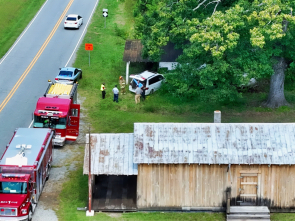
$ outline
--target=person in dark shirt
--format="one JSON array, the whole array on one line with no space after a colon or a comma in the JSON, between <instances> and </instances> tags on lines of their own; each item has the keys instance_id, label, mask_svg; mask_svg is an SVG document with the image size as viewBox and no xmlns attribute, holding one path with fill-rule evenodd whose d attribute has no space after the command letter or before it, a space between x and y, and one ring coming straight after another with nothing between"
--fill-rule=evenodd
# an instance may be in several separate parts
<instances>
[{"instance_id":1,"label":"person in dark shirt","mask_svg":"<svg viewBox=\"0 0 295 221\"><path fill-rule=\"evenodd\" d=\"M145 99L145 94L146 88L144 84L141 88L142 90L141 96L141 100L144 101Z\"/></svg>"}]
</instances>

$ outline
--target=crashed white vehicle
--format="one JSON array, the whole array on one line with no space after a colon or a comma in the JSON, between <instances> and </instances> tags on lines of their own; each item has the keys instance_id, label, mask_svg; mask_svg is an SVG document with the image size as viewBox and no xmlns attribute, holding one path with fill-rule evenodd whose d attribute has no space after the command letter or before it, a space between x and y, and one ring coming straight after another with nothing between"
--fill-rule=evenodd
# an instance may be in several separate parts
<instances>
[{"instance_id":1,"label":"crashed white vehicle","mask_svg":"<svg viewBox=\"0 0 295 221\"><path fill-rule=\"evenodd\" d=\"M145 71L141 73L136 75L130 75L130 78L129 91L136 93L135 92L137 85L141 85L146 87L145 95L148 95L153 93L160 88L162 83L165 79L162 74L154 73L149 71Z\"/></svg>"}]
</instances>

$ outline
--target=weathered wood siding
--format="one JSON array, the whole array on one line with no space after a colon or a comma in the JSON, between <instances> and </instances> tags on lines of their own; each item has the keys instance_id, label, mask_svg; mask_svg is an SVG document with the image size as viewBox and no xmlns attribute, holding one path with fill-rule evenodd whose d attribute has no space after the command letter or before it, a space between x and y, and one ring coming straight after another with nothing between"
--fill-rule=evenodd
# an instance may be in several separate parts
<instances>
[{"instance_id":1,"label":"weathered wood siding","mask_svg":"<svg viewBox=\"0 0 295 221\"><path fill-rule=\"evenodd\" d=\"M137 193L137 204L138 208L147 208L151 207L155 208L168 207L174 208L179 207L221 207L223 202L225 202L225 191L228 181L227 172L227 165L210 165L212 166L204 165L170 164L149 165L144 164L138 166Z\"/></svg>"},{"instance_id":2,"label":"weathered wood siding","mask_svg":"<svg viewBox=\"0 0 295 221\"><path fill-rule=\"evenodd\" d=\"M167 208L198 207L221 207L225 206L226 191L231 188L231 205L239 205L239 190L241 183L241 174L253 174L257 173L257 181L258 185L257 192L257 205L266 205L273 209L279 209L289 210L295 207L295 166L261 165L231 165L230 172L227 172L229 165L223 165L169 164L149 164L142 164L138 166L137 191L137 205L139 209Z\"/></svg>"}]
</instances>

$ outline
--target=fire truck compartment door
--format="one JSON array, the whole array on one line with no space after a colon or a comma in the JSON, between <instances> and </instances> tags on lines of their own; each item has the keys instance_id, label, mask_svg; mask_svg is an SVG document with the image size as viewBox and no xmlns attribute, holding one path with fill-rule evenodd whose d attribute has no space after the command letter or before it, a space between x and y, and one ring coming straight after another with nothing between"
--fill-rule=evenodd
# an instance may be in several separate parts
<instances>
[{"instance_id":1,"label":"fire truck compartment door","mask_svg":"<svg viewBox=\"0 0 295 221\"><path fill-rule=\"evenodd\" d=\"M69 115L68 123L66 131L66 140L75 141L77 138L79 134L79 127L80 109L80 104L71 104L70 117Z\"/></svg>"}]
</instances>

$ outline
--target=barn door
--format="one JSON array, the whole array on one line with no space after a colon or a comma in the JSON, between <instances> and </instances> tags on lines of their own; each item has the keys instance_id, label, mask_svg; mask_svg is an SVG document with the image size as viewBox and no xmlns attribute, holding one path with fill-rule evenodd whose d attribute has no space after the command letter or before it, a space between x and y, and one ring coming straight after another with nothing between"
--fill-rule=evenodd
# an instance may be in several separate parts
<instances>
[{"instance_id":1,"label":"barn door","mask_svg":"<svg viewBox=\"0 0 295 221\"><path fill-rule=\"evenodd\" d=\"M249 206L253 206L257 205L257 194L259 186L258 185L258 174L254 173L253 174L249 173L241 173L240 180L240 186L239 190L240 200L240 205Z\"/></svg>"}]
</instances>

